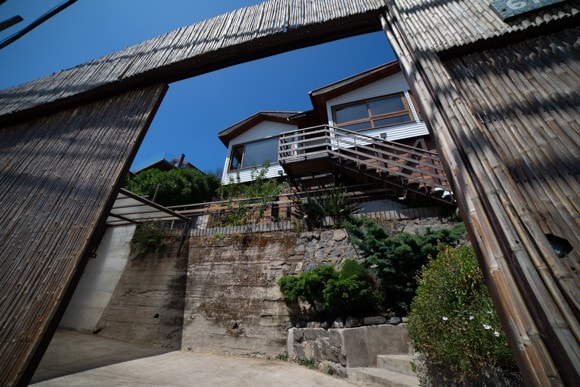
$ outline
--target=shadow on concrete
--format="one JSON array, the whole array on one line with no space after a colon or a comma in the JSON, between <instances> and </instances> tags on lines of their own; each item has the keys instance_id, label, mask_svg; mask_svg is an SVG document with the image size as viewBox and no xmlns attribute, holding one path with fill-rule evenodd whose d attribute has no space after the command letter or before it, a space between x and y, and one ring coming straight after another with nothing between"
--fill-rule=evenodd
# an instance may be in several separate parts
<instances>
[{"instance_id":1,"label":"shadow on concrete","mask_svg":"<svg viewBox=\"0 0 580 387\"><path fill-rule=\"evenodd\" d=\"M174 349L155 347L109 339L101 336L61 329L55 333L35 373L32 378L31 383L35 383L59 377L127 361L154 356L174 351Z\"/></svg>"}]
</instances>

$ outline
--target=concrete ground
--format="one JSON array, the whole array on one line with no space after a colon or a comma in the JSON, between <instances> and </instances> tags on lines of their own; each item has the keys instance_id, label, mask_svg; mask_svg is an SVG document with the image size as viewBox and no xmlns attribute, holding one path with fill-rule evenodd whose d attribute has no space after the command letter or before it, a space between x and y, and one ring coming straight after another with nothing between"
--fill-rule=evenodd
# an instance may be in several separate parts
<instances>
[{"instance_id":1,"label":"concrete ground","mask_svg":"<svg viewBox=\"0 0 580 387\"><path fill-rule=\"evenodd\" d=\"M59 330L55 335L31 382L35 386L206 386L235 387L252 386L346 386L353 387L352 383L291 362L259 359L221 356L180 351L172 351L113 340L93 335L63 330Z\"/></svg>"}]
</instances>

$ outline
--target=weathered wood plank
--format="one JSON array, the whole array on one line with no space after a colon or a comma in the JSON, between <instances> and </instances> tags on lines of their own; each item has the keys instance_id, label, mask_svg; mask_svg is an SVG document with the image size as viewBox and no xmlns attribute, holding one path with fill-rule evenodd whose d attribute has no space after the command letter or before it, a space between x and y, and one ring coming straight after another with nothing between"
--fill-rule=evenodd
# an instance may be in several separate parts
<instances>
[{"instance_id":1,"label":"weathered wood plank","mask_svg":"<svg viewBox=\"0 0 580 387\"><path fill-rule=\"evenodd\" d=\"M103 226L108 210L114 199L119 182L126 172L142 138L166 89L164 85L126 93L116 97L2 129L0 160L0 188L4 193L0 199L0 206L3 216L0 221L0 287L3 291L0 301L0 385L26 384L49 340L84 262L95 246L95 237Z\"/></svg>"}]
</instances>

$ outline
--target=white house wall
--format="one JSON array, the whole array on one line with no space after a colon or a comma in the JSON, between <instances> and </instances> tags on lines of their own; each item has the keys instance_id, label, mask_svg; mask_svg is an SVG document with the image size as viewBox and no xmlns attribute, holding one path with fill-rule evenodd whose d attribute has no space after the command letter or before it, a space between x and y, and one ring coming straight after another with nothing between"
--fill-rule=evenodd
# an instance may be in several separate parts
<instances>
[{"instance_id":1,"label":"white house wall","mask_svg":"<svg viewBox=\"0 0 580 387\"><path fill-rule=\"evenodd\" d=\"M228 172L228 168L230 164L230 157L232 149L235 145L243 144L254 141L277 137L282 133L298 129L295 125L286 124L269 121L263 121L234 139L230 143L228 148L222 176L222 183L227 185L230 181L237 182L247 182L252 181L252 168L248 168L237 171ZM283 168L276 161L271 163L266 174L267 178L277 177L284 174Z\"/></svg>"},{"instance_id":2,"label":"white house wall","mask_svg":"<svg viewBox=\"0 0 580 387\"><path fill-rule=\"evenodd\" d=\"M332 111L332 107L343 104L402 92L406 92L406 96L409 101L414 118L418 121L418 115L407 93L409 89L408 85L402 73L398 73L385 78L327 101L326 107L329 120L329 125L334 126ZM371 130L360 132L367 135L379 137L383 135L387 140L394 141L406 138L428 135L428 130L423 120L410 123L391 126L375 130Z\"/></svg>"}]
</instances>

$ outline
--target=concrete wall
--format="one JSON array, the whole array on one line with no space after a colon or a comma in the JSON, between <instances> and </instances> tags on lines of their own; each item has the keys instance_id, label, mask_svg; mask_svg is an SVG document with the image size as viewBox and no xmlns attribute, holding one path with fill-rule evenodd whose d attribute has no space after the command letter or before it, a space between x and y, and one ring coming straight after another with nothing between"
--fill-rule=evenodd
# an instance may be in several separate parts
<instances>
[{"instance_id":1,"label":"concrete wall","mask_svg":"<svg viewBox=\"0 0 580 387\"><path fill-rule=\"evenodd\" d=\"M147 253L131 257L116 289L109 305L98 324L99 334L111 338L175 349L180 349L181 341L187 260L187 237L184 241L185 245L181 246L181 254L178 254L182 240L179 236L167 236L163 240L159 253Z\"/></svg>"},{"instance_id":2,"label":"concrete wall","mask_svg":"<svg viewBox=\"0 0 580 387\"><path fill-rule=\"evenodd\" d=\"M204 352L266 356L275 356L286 351L286 330L290 321L299 311L290 311L277 288L277 280L283 275L300 273L306 268L325 263L337 263L355 255L343 229L296 234L289 231L255 234L245 234L192 238L190 242L190 255L189 259L182 349Z\"/></svg>"},{"instance_id":3,"label":"concrete wall","mask_svg":"<svg viewBox=\"0 0 580 387\"><path fill-rule=\"evenodd\" d=\"M84 331L95 331L104 336L129 341L192 351L242 355L273 356L286 352L286 331L299 322L308 321L309 310L292 305L292 311L282 298L277 285L278 279L284 275L301 273L323 264L340 265L346 258L358 258L344 230L323 230L300 233L288 230L246 234L191 236L181 239L181 230L168 231L161 252L129 257L129 240L134 230L117 228L113 235L106 236L96 258L89 264L61 326ZM398 220L387 224L390 232L411 231L423 231L428 227L436 228L445 226L438 218L416 220Z\"/></svg>"},{"instance_id":4,"label":"concrete wall","mask_svg":"<svg viewBox=\"0 0 580 387\"><path fill-rule=\"evenodd\" d=\"M60 323L60 327L91 332L97 329L97 325L113 294L124 270L130 254L130 242L136 226L132 225L108 227L97 250L95 258L90 259L85 269L74 294Z\"/></svg>"}]
</instances>

